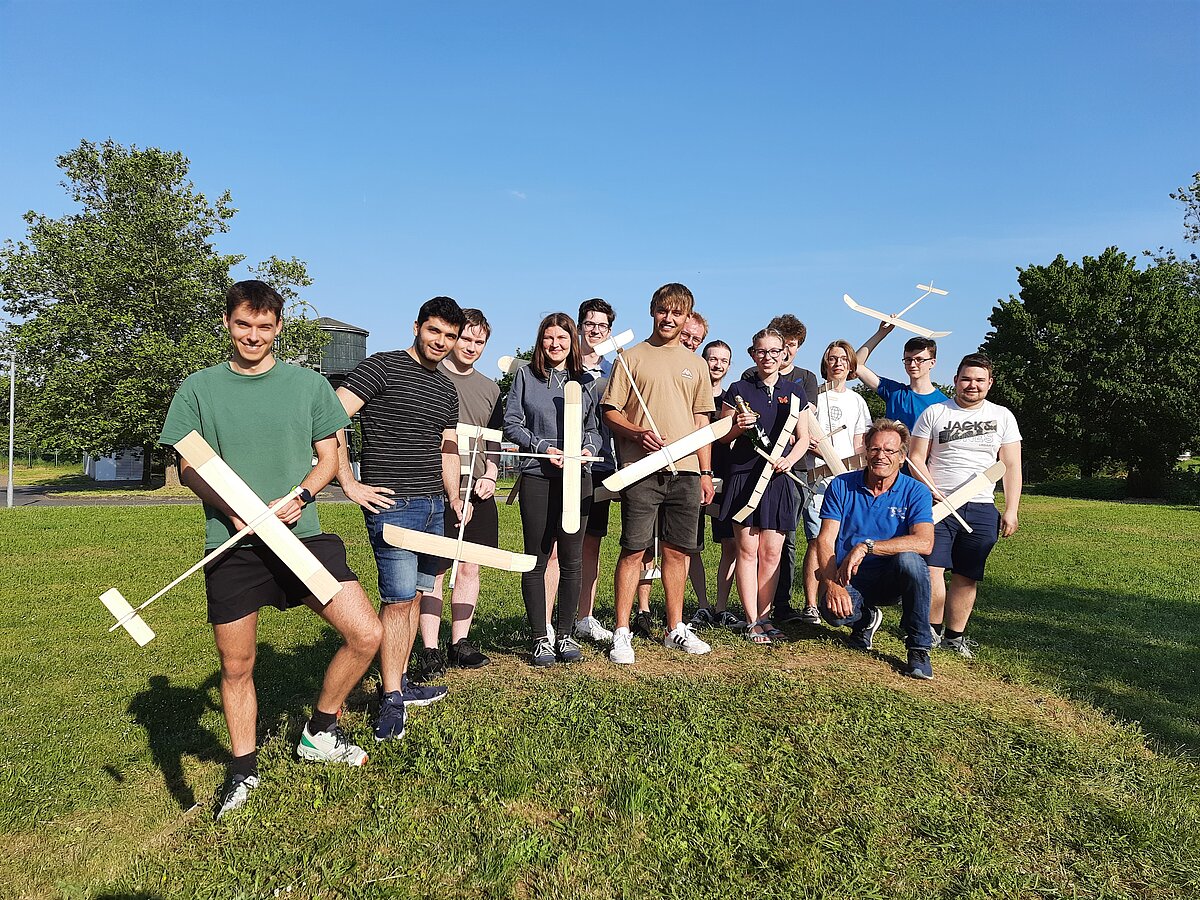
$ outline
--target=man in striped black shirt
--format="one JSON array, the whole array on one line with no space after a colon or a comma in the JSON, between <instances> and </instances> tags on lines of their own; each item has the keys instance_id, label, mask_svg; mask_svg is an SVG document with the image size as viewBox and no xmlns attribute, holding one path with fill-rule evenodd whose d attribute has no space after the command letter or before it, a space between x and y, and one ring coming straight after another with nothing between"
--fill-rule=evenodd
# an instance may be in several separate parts
<instances>
[{"instance_id":1,"label":"man in striped black shirt","mask_svg":"<svg viewBox=\"0 0 1200 900\"><path fill-rule=\"evenodd\" d=\"M437 368L456 343L465 325L465 315L457 303L448 297L435 297L422 306L414 326L414 343L409 349L373 354L353 370L337 393L348 415L360 413L364 444L361 459L362 484L355 480L346 453L340 454L338 479L347 496L362 506L379 573L383 635L381 647L382 701L374 735L378 741L403 737L406 705L427 705L446 695L445 687L408 684L406 671L419 623L420 595L432 589L440 566L437 558L393 547L383 540L383 525L388 524L441 535L446 502L460 519L463 511L459 488L459 460L455 428L459 419L458 395L452 382Z\"/></svg>"}]
</instances>

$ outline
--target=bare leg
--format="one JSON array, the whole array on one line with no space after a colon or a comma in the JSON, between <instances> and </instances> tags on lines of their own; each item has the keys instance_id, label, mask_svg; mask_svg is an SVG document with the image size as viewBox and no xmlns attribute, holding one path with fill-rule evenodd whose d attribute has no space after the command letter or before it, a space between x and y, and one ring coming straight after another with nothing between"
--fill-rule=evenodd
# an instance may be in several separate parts
<instances>
[{"instance_id":1,"label":"bare leg","mask_svg":"<svg viewBox=\"0 0 1200 900\"><path fill-rule=\"evenodd\" d=\"M421 612L420 617L420 632L423 645L426 649L435 649L439 646L440 626L444 608L443 595L443 586L447 576L443 573L437 577L434 587L431 592L424 594L420 599Z\"/></svg>"},{"instance_id":2,"label":"bare leg","mask_svg":"<svg viewBox=\"0 0 1200 900\"><path fill-rule=\"evenodd\" d=\"M614 586L615 628L629 628L632 609L642 565L642 551L632 551L621 549L614 575Z\"/></svg>"},{"instance_id":3,"label":"bare leg","mask_svg":"<svg viewBox=\"0 0 1200 900\"><path fill-rule=\"evenodd\" d=\"M383 628L366 593L357 581L342 583L342 591L324 607L312 597L306 604L339 632L344 642L333 657L326 671L321 691L316 702L316 710L327 713L335 713L342 708L349 693L358 685L380 646Z\"/></svg>"},{"instance_id":4,"label":"bare leg","mask_svg":"<svg viewBox=\"0 0 1200 900\"><path fill-rule=\"evenodd\" d=\"M681 549L665 543L660 543L660 550L662 558L661 571L666 607L666 627L668 631L673 630L682 623L684 603L684 594L690 555Z\"/></svg>"},{"instance_id":5,"label":"bare leg","mask_svg":"<svg viewBox=\"0 0 1200 900\"><path fill-rule=\"evenodd\" d=\"M816 544L815 540L808 543L803 563L803 581L805 600L805 606L815 608L817 604L818 590Z\"/></svg>"},{"instance_id":6,"label":"bare leg","mask_svg":"<svg viewBox=\"0 0 1200 900\"><path fill-rule=\"evenodd\" d=\"M759 533L757 528L735 525L736 562L735 578L744 609L747 622L752 626L759 618L758 572L757 574Z\"/></svg>"},{"instance_id":7,"label":"bare leg","mask_svg":"<svg viewBox=\"0 0 1200 900\"><path fill-rule=\"evenodd\" d=\"M583 619L593 615L598 583L600 553L602 540L600 536L585 534L583 549L582 572L582 586L579 604L577 619Z\"/></svg>"},{"instance_id":8,"label":"bare leg","mask_svg":"<svg viewBox=\"0 0 1200 900\"><path fill-rule=\"evenodd\" d=\"M546 566L544 580L545 582L547 625L552 626L554 619L554 609L559 586L560 574L558 559L558 545L556 540L553 546Z\"/></svg>"},{"instance_id":9,"label":"bare leg","mask_svg":"<svg viewBox=\"0 0 1200 900\"><path fill-rule=\"evenodd\" d=\"M257 611L234 622L214 625L214 637L220 661L220 687L222 706L230 736L232 756L242 756L256 749L257 700L253 677L256 647Z\"/></svg>"},{"instance_id":10,"label":"bare leg","mask_svg":"<svg viewBox=\"0 0 1200 900\"><path fill-rule=\"evenodd\" d=\"M451 599L452 616L451 642L456 643L468 636L475 612L480 588L480 568L477 564L460 563Z\"/></svg>"},{"instance_id":11,"label":"bare leg","mask_svg":"<svg viewBox=\"0 0 1200 900\"><path fill-rule=\"evenodd\" d=\"M737 555L735 539L730 538L721 541L721 553L717 576L717 594L716 611L721 612L726 611L733 582Z\"/></svg>"},{"instance_id":12,"label":"bare leg","mask_svg":"<svg viewBox=\"0 0 1200 900\"><path fill-rule=\"evenodd\" d=\"M697 599L697 608L710 608L707 592L707 585L705 568L702 553L691 554L689 565L689 579Z\"/></svg>"},{"instance_id":13,"label":"bare leg","mask_svg":"<svg viewBox=\"0 0 1200 900\"><path fill-rule=\"evenodd\" d=\"M929 570L931 585L930 618L930 623L934 628L943 624L946 595L945 568L930 566Z\"/></svg>"},{"instance_id":14,"label":"bare leg","mask_svg":"<svg viewBox=\"0 0 1200 900\"><path fill-rule=\"evenodd\" d=\"M653 581L649 577L657 562L654 550L649 548L643 552L642 565L642 578L639 582L637 590L638 608L639 612L649 612Z\"/></svg>"},{"instance_id":15,"label":"bare leg","mask_svg":"<svg viewBox=\"0 0 1200 900\"><path fill-rule=\"evenodd\" d=\"M418 594L412 600L385 604L380 609L379 617L383 627L382 639L379 651L384 692L401 691L401 682L406 671L418 628L421 605Z\"/></svg>"},{"instance_id":16,"label":"bare leg","mask_svg":"<svg viewBox=\"0 0 1200 900\"><path fill-rule=\"evenodd\" d=\"M757 571L758 581L758 597L774 599L780 572L780 562L785 536L783 532L768 530L759 530L758 537ZM760 618L771 618L771 605L768 601L759 613Z\"/></svg>"},{"instance_id":17,"label":"bare leg","mask_svg":"<svg viewBox=\"0 0 1200 900\"><path fill-rule=\"evenodd\" d=\"M945 624L947 629L958 632L965 632L969 618L973 610L977 594L977 582L952 572L948 593L945 604Z\"/></svg>"}]
</instances>

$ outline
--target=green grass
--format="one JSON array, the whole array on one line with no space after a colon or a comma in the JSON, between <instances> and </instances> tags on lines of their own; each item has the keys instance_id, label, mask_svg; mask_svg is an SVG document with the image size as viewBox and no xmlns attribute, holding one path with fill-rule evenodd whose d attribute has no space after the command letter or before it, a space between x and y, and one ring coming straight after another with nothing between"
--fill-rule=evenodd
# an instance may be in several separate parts
<instances>
[{"instance_id":1,"label":"green grass","mask_svg":"<svg viewBox=\"0 0 1200 900\"><path fill-rule=\"evenodd\" d=\"M837 897L1193 897L1200 893L1200 747L1197 601L1200 573L1186 564L1199 513L1187 509L1029 497L1019 534L996 549L971 627L982 648L975 663L935 654L936 681L918 684L897 674L903 644L884 628L873 657L854 653L826 629L767 652L721 633L710 657L687 658L642 644L633 669L616 668L591 652L581 665L536 672L525 661L525 624L516 577L487 572L476 632L495 662L480 672L450 674L451 699L412 714L405 741L377 749L368 733L373 679L352 696L345 724L373 753L370 766L352 771L302 765L293 756L294 741L337 641L310 613L263 614L258 667L264 784L246 810L217 827L207 810L227 756L201 581L191 580L146 611L158 638L141 651L122 635L106 635L109 617L96 597L114 585L136 604L194 561L200 530L196 507L17 509L0 517L5 562L0 594L0 685L8 698L0 795L0 896L77 897ZM347 540L353 566L374 592L374 567L357 510L326 505L322 521ZM506 546L518 547L516 507L501 509ZM603 587L600 608L611 615L611 587Z\"/></svg>"}]
</instances>

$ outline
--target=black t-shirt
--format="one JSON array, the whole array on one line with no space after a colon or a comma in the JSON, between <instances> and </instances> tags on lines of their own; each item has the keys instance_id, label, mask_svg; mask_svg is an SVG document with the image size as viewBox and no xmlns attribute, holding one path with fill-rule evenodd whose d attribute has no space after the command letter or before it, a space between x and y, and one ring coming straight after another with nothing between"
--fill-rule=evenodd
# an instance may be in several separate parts
<instances>
[{"instance_id":1,"label":"black t-shirt","mask_svg":"<svg viewBox=\"0 0 1200 900\"><path fill-rule=\"evenodd\" d=\"M364 444L361 460L361 481L374 486L390 488L399 497L445 494L442 476L441 442L444 430L454 428L459 420L458 394L453 383L440 371L426 369L405 350L373 354L356 367L343 386L364 400L361 418Z\"/></svg>"}]
</instances>

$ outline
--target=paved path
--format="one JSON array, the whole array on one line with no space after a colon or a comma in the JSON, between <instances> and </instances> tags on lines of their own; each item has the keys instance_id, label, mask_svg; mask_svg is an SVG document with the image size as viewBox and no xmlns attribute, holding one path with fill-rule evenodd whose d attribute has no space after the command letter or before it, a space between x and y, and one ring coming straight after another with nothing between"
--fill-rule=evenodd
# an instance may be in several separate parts
<instances>
[{"instance_id":1,"label":"paved path","mask_svg":"<svg viewBox=\"0 0 1200 900\"><path fill-rule=\"evenodd\" d=\"M30 486L14 486L14 507L36 506L40 507L63 506L135 506L186 505L198 503L196 498L122 496L118 494L103 496L76 493L52 486L34 485ZM332 485L319 494L319 502L349 502L338 486ZM6 502L6 498L0 494L0 509Z\"/></svg>"}]
</instances>

